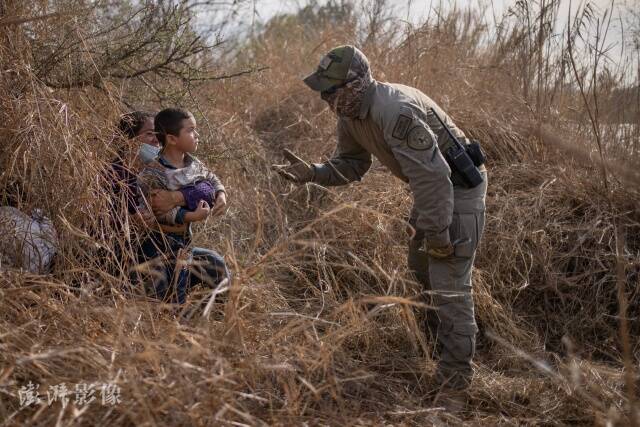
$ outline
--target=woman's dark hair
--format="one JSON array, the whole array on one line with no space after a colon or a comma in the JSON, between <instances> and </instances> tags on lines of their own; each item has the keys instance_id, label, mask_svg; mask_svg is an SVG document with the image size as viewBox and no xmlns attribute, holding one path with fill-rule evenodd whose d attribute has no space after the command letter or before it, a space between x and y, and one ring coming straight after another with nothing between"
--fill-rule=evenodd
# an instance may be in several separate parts
<instances>
[{"instance_id":1,"label":"woman's dark hair","mask_svg":"<svg viewBox=\"0 0 640 427\"><path fill-rule=\"evenodd\" d=\"M125 136L129 139L135 138L138 134L148 119L153 119L154 115L151 113L143 111L132 111L134 112L129 112L122 115L118 124L118 130Z\"/></svg>"},{"instance_id":2,"label":"woman's dark hair","mask_svg":"<svg viewBox=\"0 0 640 427\"><path fill-rule=\"evenodd\" d=\"M166 142L166 135L170 134L171 135L178 136L182 127L182 120L187 119L192 117L192 114L186 110L179 108L168 108L159 112L155 117L154 122L154 126L157 138L162 146L164 146Z\"/></svg>"}]
</instances>

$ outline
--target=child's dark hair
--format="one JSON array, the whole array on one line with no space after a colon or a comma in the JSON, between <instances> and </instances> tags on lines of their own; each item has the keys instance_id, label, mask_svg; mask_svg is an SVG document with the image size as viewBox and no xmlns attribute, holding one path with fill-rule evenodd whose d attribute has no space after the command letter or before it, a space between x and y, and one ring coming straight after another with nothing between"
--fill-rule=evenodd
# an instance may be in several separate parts
<instances>
[{"instance_id":1,"label":"child's dark hair","mask_svg":"<svg viewBox=\"0 0 640 427\"><path fill-rule=\"evenodd\" d=\"M123 135L129 139L135 138L143 127L146 121L154 118L154 114L144 111L134 111L123 114L120 118L118 125L118 129Z\"/></svg>"},{"instance_id":2,"label":"child's dark hair","mask_svg":"<svg viewBox=\"0 0 640 427\"><path fill-rule=\"evenodd\" d=\"M192 117L192 114L186 110L179 108L168 108L161 111L155 116L154 125L157 138L163 147L166 143L166 135L170 134L171 135L178 136L182 127L182 121Z\"/></svg>"}]
</instances>

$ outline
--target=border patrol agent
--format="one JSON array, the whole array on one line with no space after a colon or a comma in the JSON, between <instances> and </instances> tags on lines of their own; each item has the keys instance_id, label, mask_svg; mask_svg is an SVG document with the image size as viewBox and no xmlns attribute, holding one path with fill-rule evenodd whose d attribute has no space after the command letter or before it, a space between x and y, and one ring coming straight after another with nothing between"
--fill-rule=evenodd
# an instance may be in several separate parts
<instances>
[{"instance_id":1,"label":"border patrol agent","mask_svg":"<svg viewBox=\"0 0 640 427\"><path fill-rule=\"evenodd\" d=\"M373 79L367 58L355 46L340 46L330 51L321 61L316 71L303 80L325 100L338 117L337 135L339 141L332 159L320 164L310 164L288 150L284 153L290 165L274 165L274 169L286 178L298 183L314 182L326 186L342 185L361 179L370 167L372 154L396 176L409 184L414 202L409 222L415 229L409 244L409 267L431 296L437 316L431 311L426 318L429 330L437 336L440 352L436 376L437 383L445 389L462 390L468 388L472 375L471 361L474 354L477 329L474 313L471 278L475 252L483 231L487 182L486 169L480 163L475 171L482 183L471 188L445 155L454 143L439 117L459 141L467 141L464 134L438 106L435 102L417 89L402 85L378 82Z\"/></svg>"}]
</instances>

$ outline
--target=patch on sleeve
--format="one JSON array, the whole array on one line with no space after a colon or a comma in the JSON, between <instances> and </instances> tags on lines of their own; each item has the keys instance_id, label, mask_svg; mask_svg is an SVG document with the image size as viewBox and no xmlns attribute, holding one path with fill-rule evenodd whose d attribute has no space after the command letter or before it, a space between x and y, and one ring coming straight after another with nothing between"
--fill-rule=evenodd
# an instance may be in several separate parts
<instances>
[{"instance_id":1,"label":"patch on sleeve","mask_svg":"<svg viewBox=\"0 0 640 427\"><path fill-rule=\"evenodd\" d=\"M422 126L415 126L409 131L407 141L407 145L411 148L419 151L428 150L432 148L434 144L434 139L430 132L426 128Z\"/></svg>"},{"instance_id":2,"label":"patch on sleeve","mask_svg":"<svg viewBox=\"0 0 640 427\"><path fill-rule=\"evenodd\" d=\"M392 133L392 137L400 140L404 140L407 136L407 133L411 124L414 119L410 116L406 115L406 113L400 113L398 117Z\"/></svg>"}]
</instances>

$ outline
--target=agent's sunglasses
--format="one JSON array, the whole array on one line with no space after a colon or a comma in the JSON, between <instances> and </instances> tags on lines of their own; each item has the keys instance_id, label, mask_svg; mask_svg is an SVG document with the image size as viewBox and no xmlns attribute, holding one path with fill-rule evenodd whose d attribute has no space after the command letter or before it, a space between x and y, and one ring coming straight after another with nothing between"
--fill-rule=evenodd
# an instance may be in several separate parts
<instances>
[{"instance_id":1,"label":"agent's sunglasses","mask_svg":"<svg viewBox=\"0 0 640 427\"><path fill-rule=\"evenodd\" d=\"M322 95L332 95L339 89L356 80L358 78L357 76L350 79L348 79L343 82L333 86L321 92Z\"/></svg>"}]
</instances>

